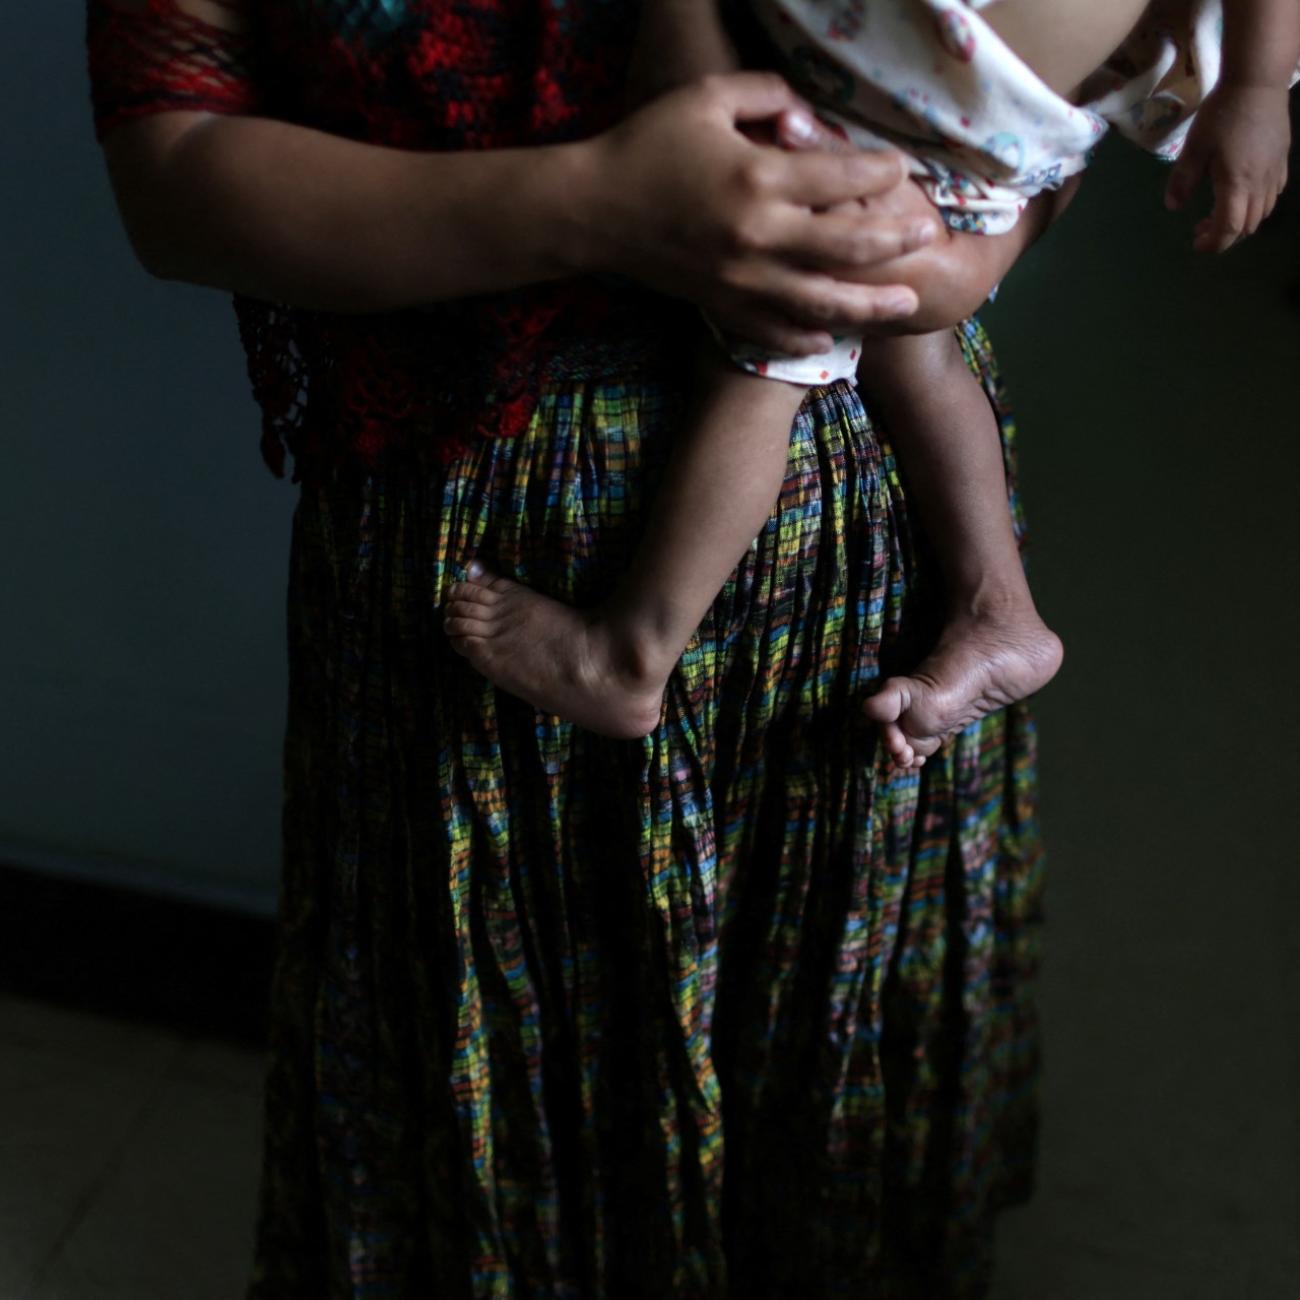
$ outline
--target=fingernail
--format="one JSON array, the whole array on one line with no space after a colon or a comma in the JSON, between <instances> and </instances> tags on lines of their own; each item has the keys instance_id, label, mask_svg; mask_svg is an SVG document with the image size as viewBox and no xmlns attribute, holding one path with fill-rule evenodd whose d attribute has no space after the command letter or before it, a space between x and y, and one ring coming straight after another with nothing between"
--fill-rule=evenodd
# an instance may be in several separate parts
<instances>
[{"instance_id":1,"label":"fingernail","mask_svg":"<svg viewBox=\"0 0 1300 1300\"><path fill-rule=\"evenodd\" d=\"M789 355L801 357L811 357L831 352L835 346L835 340L829 335L811 335L790 343L788 349Z\"/></svg>"},{"instance_id":2,"label":"fingernail","mask_svg":"<svg viewBox=\"0 0 1300 1300\"><path fill-rule=\"evenodd\" d=\"M922 221L913 226L911 232L911 241L914 246L924 246L933 241L937 234L937 230L933 222L927 221Z\"/></svg>"},{"instance_id":3,"label":"fingernail","mask_svg":"<svg viewBox=\"0 0 1300 1300\"><path fill-rule=\"evenodd\" d=\"M472 560L467 567L466 572L468 578L474 581L478 580L483 575L483 566L476 560Z\"/></svg>"},{"instance_id":4,"label":"fingernail","mask_svg":"<svg viewBox=\"0 0 1300 1300\"><path fill-rule=\"evenodd\" d=\"M908 293L893 293L885 296L882 301L882 309L890 315L898 316L909 315L914 311L917 305L915 297Z\"/></svg>"},{"instance_id":5,"label":"fingernail","mask_svg":"<svg viewBox=\"0 0 1300 1300\"><path fill-rule=\"evenodd\" d=\"M810 142L816 139L817 134L813 121L807 113L797 110L787 110L784 116L784 125L788 135L797 140L805 142Z\"/></svg>"}]
</instances>

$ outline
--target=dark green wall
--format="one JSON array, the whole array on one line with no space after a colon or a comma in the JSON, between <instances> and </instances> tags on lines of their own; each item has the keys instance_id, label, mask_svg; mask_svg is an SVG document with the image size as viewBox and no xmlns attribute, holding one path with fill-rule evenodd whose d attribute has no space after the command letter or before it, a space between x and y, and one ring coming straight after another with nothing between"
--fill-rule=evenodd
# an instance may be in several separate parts
<instances>
[{"instance_id":1,"label":"dark green wall","mask_svg":"<svg viewBox=\"0 0 1300 1300\"><path fill-rule=\"evenodd\" d=\"M1063 929L1054 950L1059 958L1117 929L1135 941L1154 919L1212 943L1206 918L1247 926L1276 911L1298 862L1290 801L1300 775L1294 727L1300 719L1296 643L1300 627L1300 426L1296 388L1300 362L1300 202L1295 199L1251 241L1218 259L1190 253L1190 222L1162 210L1163 166L1118 143L1108 147L1062 224L1011 274L989 319L1020 421L1025 487L1034 538L1032 577L1044 612L1066 641L1066 668L1041 699L1047 825L1056 860L1052 898L1081 924Z\"/></svg>"}]
</instances>

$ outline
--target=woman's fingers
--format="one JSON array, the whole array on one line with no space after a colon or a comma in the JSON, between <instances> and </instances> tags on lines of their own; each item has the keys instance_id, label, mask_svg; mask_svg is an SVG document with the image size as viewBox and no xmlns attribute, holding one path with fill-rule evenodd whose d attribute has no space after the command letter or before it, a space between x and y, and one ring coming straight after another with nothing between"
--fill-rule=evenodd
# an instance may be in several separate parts
<instances>
[{"instance_id":1,"label":"woman's fingers","mask_svg":"<svg viewBox=\"0 0 1300 1300\"><path fill-rule=\"evenodd\" d=\"M791 209L771 234L771 251L782 258L824 270L860 269L896 259L931 244L940 233L937 218L924 216L901 220L894 216L874 216L857 204L849 204L831 212L816 213L800 209Z\"/></svg>"},{"instance_id":2,"label":"woman's fingers","mask_svg":"<svg viewBox=\"0 0 1300 1300\"><path fill-rule=\"evenodd\" d=\"M906 167L901 155L895 151L857 151L850 153L793 153L774 151L763 160L774 173L773 191L788 202L811 208L827 208L850 200L875 198L893 189L906 178Z\"/></svg>"},{"instance_id":3,"label":"woman's fingers","mask_svg":"<svg viewBox=\"0 0 1300 1300\"><path fill-rule=\"evenodd\" d=\"M827 209L847 202L876 199L895 189L907 175L900 155L892 151L861 151L849 154L820 152L795 154L772 148L751 145L746 159L730 173L728 191L733 205L790 205L810 209Z\"/></svg>"},{"instance_id":4,"label":"woman's fingers","mask_svg":"<svg viewBox=\"0 0 1300 1300\"><path fill-rule=\"evenodd\" d=\"M576 206L573 264L583 270L621 274L693 302L736 335L801 354L822 349L824 333L907 316L916 309L916 294L901 286L861 285L856 280L881 278L874 269L923 246L938 229L932 209L919 197L919 208L887 212L903 190L904 164L896 152L795 152L755 144L737 129L740 122L771 121L800 103L788 86L772 74L736 74L709 79L660 98L588 145L582 172L593 188Z\"/></svg>"},{"instance_id":5,"label":"woman's fingers","mask_svg":"<svg viewBox=\"0 0 1300 1300\"><path fill-rule=\"evenodd\" d=\"M745 71L708 76L702 79L687 92L701 96L709 110L726 118L732 126L770 120L784 114L811 116L811 110L782 77L773 72Z\"/></svg>"},{"instance_id":6,"label":"woman's fingers","mask_svg":"<svg viewBox=\"0 0 1300 1300\"><path fill-rule=\"evenodd\" d=\"M840 333L874 323L904 319L916 311L918 305L917 294L903 284L865 285L837 279L825 274L774 266L752 285L740 285L738 300L741 310L756 304L764 311L779 314L797 328L809 331ZM744 337L750 333L742 327L735 330Z\"/></svg>"},{"instance_id":7,"label":"woman's fingers","mask_svg":"<svg viewBox=\"0 0 1300 1300\"><path fill-rule=\"evenodd\" d=\"M780 76L770 73L750 72L706 77L696 89L711 109L735 125L777 121L781 130L798 134L799 125L804 126L804 145L793 152L782 150L764 151L754 156L749 174L756 192L811 207L825 207L856 198L871 198L891 190L907 176L906 162L897 150L866 151L853 148L818 123L808 107Z\"/></svg>"},{"instance_id":8,"label":"woman's fingers","mask_svg":"<svg viewBox=\"0 0 1300 1300\"><path fill-rule=\"evenodd\" d=\"M778 310L747 304L739 308L720 307L710 312L713 323L726 334L777 354L795 357L809 356L830 351L835 344L831 334L823 330L808 329L795 324Z\"/></svg>"},{"instance_id":9,"label":"woman's fingers","mask_svg":"<svg viewBox=\"0 0 1300 1300\"><path fill-rule=\"evenodd\" d=\"M816 273L793 270L769 271L761 280L750 285L739 285L725 300L711 305L708 312L717 326L725 332L761 346L792 355L803 356L828 351L833 343L832 335L861 330L872 325L904 320L915 312L919 305L915 291L906 285L859 285Z\"/></svg>"},{"instance_id":10,"label":"woman's fingers","mask_svg":"<svg viewBox=\"0 0 1300 1300\"><path fill-rule=\"evenodd\" d=\"M775 129L776 142L783 148L794 151L822 150L840 153L852 152L855 148L844 135L836 132L819 119L805 106L801 105L782 112L776 120Z\"/></svg>"}]
</instances>

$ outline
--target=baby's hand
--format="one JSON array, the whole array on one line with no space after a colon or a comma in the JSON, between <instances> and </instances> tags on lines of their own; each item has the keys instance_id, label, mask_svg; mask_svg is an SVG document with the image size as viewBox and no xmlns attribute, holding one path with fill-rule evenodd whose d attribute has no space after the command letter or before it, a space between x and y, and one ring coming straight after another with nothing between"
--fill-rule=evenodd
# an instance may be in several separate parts
<instances>
[{"instance_id":1,"label":"baby's hand","mask_svg":"<svg viewBox=\"0 0 1300 1300\"><path fill-rule=\"evenodd\" d=\"M1195 227L1194 244L1196 251L1223 252L1254 231L1272 211L1286 183L1290 133L1287 90L1273 87L1221 83L1207 98L1198 113L1166 189L1166 206L1172 210L1182 209L1208 172L1214 191L1214 209Z\"/></svg>"}]
</instances>

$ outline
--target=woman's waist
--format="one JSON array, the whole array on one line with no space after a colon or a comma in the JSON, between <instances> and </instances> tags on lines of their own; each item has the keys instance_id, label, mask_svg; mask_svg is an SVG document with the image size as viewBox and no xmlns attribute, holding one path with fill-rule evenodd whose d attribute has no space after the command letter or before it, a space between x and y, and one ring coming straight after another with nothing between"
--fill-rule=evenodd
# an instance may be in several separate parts
<instances>
[{"instance_id":1,"label":"woman's waist","mask_svg":"<svg viewBox=\"0 0 1300 1300\"><path fill-rule=\"evenodd\" d=\"M475 404L548 384L632 375L658 369L681 344L686 308L633 286L582 281L457 302L419 306L381 318L351 318L341 324L333 347L326 349L346 380L351 363L388 371L418 389L427 401Z\"/></svg>"}]
</instances>

